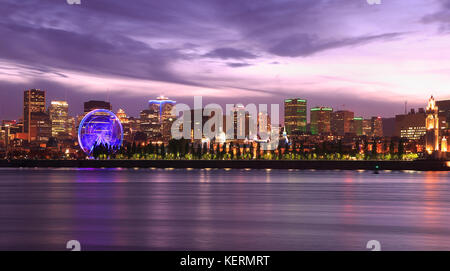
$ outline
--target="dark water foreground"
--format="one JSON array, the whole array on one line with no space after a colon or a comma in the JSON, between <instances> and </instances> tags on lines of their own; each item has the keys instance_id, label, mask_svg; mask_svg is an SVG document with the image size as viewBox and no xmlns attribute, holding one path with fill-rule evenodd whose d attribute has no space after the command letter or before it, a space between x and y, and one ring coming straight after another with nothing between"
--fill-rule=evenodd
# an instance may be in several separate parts
<instances>
[{"instance_id":1,"label":"dark water foreground","mask_svg":"<svg viewBox=\"0 0 450 271\"><path fill-rule=\"evenodd\" d=\"M259 170L217 170L107 169L19 169L0 169L0 250L65 250L66 242L73 239L80 241L83 250L126 250L130 249L147 250L365 250L367 240L379 240L383 250L450 250L450 172L382 171L378 174L368 171Z\"/></svg>"},{"instance_id":2,"label":"dark water foreground","mask_svg":"<svg viewBox=\"0 0 450 271\"><path fill-rule=\"evenodd\" d=\"M349 170L357 170L361 169L368 170L373 170L377 169L384 170L408 170L431 171L450 171L450 161L430 160L402 161L383 161L369 160L365 161L333 160L299 160L295 161L289 160L14 160L8 161L4 160L0 160L0 167L50 167L57 168L64 167L87 168L153 168L196 168L200 169L207 168L225 168L244 169L248 168L257 169L309 169L328 170L332 169Z\"/></svg>"}]
</instances>

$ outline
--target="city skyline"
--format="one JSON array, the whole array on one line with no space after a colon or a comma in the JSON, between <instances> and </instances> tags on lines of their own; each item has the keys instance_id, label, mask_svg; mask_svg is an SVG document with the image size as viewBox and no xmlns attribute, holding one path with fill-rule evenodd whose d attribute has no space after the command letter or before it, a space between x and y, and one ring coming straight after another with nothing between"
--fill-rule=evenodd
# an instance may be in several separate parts
<instances>
[{"instance_id":1,"label":"city skyline","mask_svg":"<svg viewBox=\"0 0 450 271\"><path fill-rule=\"evenodd\" d=\"M44 95L42 109L39 111L45 112L49 111L54 103L59 103L63 102L67 108L68 116L73 117L80 117L95 108L104 108L118 114L119 110L124 114L129 117L139 118L143 111L147 110L149 105L159 99L166 99L176 105L177 101L172 101L167 97L163 95L156 97L149 98L143 106L144 107L138 109L138 113L136 115L130 114L126 107L110 102L110 99L91 99L82 101L77 107L81 107L81 111L73 115L73 105L66 100L62 99L52 99L48 98L47 90L36 88L31 88L24 91L26 93L31 90L41 91ZM354 118L362 118L368 120L374 117L384 118L388 119L393 118L398 115L406 115L416 111L424 110L427 104L422 102L418 107L407 106L407 104L403 104L403 111L400 112L393 115L385 115L381 114L369 115L360 112L356 112L348 108L344 105L338 106L337 108L321 103L316 103L319 105L312 106L308 99L304 99L304 97L285 97L281 103L280 101L279 115L280 117L279 124L285 126L285 118L286 102L291 100L302 99L301 101L306 104L306 116L305 125L311 123L311 113L315 111L319 108L325 108L331 112L335 113L342 112L351 112ZM18 121L24 117L24 109L21 109L21 115L11 118L2 118L0 115L0 120L13 120ZM189 97L192 102L185 102L188 106L193 107L193 103L194 97ZM21 100L21 108L25 108L23 102L24 97L22 95ZM444 102L448 103L449 100L439 99L436 102ZM207 102L203 102L203 106L213 102L209 102L206 98ZM88 107L90 103L93 103L92 108ZM223 112L224 116L231 112ZM330 125L329 129L331 132L332 128ZM238 102L235 105L243 104ZM102 106L97 105L101 102ZM330 121L332 117L330 114ZM216 103L220 105L222 103Z\"/></svg>"},{"instance_id":2,"label":"city skyline","mask_svg":"<svg viewBox=\"0 0 450 271\"><path fill-rule=\"evenodd\" d=\"M158 252L146 260L151 268L203 270L279 270L278 265L301 266L299 251L337 251L450 250L450 49L450 0L15 0L0 0L0 189L2 196L0 203L0 251L143 251Z\"/></svg>"},{"instance_id":3,"label":"city skyline","mask_svg":"<svg viewBox=\"0 0 450 271\"><path fill-rule=\"evenodd\" d=\"M369 5L363 0L350 1L270 1L259 3L242 1L238 3L220 2L174 3L135 1L131 4L116 2L105 4L84 1L81 5L68 5L63 1L29 1L25 2L5 1L2 6L0 32L9 42L0 44L0 115L2 119L18 118L20 110L13 106L21 101L22 91L35 87L47 91L48 100L65 100L71 105L70 114L75 115L82 111L82 102L89 100L108 100L113 104L122 104L129 115L137 116L149 98L163 94L182 103L190 103L191 97L184 94L202 95L206 103L271 103L275 100L279 102L281 109L285 97L303 97L310 102L308 107L323 106L350 110L366 118L377 115L385 117L403 113L405 99L409 108L422 107L424 98L432 94L442 100L450 99L448 70L450 66L445 60L449 55L445 45L450 43L447 1L439 0L392 2L385 1L380 5Z\"/></svg>"},{"instance_id":4,"label":"city skyline","mask_svg":"<svg viewBox=\"0 0 450 271\"><path fill-rule=\"evenodd\" d=\"M219 108L210 117L202 112L212 105L206 105L201 109L191 109L186 105L182 105L183 117L178 120L173 109L177 102L163 96L148 101L148 108L141 111L139 118L127 116L125 110L119 109L115 115L112 111L112 106L109 102L91 100L84 103L84 114L74 118L68 115L69 104L64 101L51 101L51 106L46 109L46 94L45 90L31 89L23 92L23 121L2 120L0 142L7 157L16 158L42 157L81 158L80 147L88 158L102 159L145 158L172 159L245 159L347 159L353 160L370 159L415 159L421 157L443 159L447 157L447 138L450 133L450 100L436 101L432 95L428 100L427 107L414 110L390 119L384 119L375 116L368 119L355 116L354 112L342 110L335 111L330 107L314 107L310 109L310 123L306 119L306 109L307 100L298 98L285 99L285 120L288 125L279 130L272 121L273 117L257 109L241 105L230 107L228 113ZM278 116L278 110L271 105L270 113ZM195 105L202 106L201 97L196 97ZM267 120L262 118L266 114Z\"/></svg>"}]
</instances>

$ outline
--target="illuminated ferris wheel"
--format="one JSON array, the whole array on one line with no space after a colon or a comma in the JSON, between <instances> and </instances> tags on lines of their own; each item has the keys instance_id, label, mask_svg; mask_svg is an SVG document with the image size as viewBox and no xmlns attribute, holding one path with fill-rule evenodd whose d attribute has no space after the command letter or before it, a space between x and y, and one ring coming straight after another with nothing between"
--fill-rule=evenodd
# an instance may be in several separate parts
<instances>
[{"instance_id":1,"label":"illuminated ferris wheel","mask_svg":"<svg viewBox=\"0 0 450 271\"><path fill-rule=\"evenodd\" d=\"M80 123L78 131L78 139L80 147L87 155L91 155L94 147L102 145L113 150L117 150L122 145L123 139L123 128L121 123L117 116L111 111L104 109L97 109L90 112L84 117Z\"/></svg>"}]
</instances>

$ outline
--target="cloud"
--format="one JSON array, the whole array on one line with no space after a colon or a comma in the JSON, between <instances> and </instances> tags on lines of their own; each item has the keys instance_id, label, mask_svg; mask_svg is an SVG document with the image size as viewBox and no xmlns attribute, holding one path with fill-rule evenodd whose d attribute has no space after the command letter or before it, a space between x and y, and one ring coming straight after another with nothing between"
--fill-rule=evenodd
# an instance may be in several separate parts
<instances>
[{"instance_id":1,"label":"cloud","mask_svg":"<svg viewBox=\"0 0 450 271\"><path fill-rule=\"evenodd\" d=\"M426 15L422 17L421 22L426 24L437 23L439 26L439 31L443 33L447 33L450 32L450 0L439 0L439 4L440 4L438 11Z\"/></svg>"},{"instance_id":2,"label":"cloud","mask_svg":"<svg viewBox=\"0 0 450 271\"><path fill-rule=\"evenodd\" d=\"M227 66L234 68L237 68L250 66L252 65L248 63L227 63Z\"/></svg>"},{"instance_id":3,"label":"cloud","mask_svg":"<svg viewBox=\"0 0 450 271\"><path fill-rule=\"evenodd\" d=\"M0 35L14 41L13 43L7 42L0 43L0 58L28 65L37 65L54 69L62 69L78 71L94 74L111 75L171 82L179 82L183 81L170 71L168 67L169 63L181 57L174 49L154 49L143 43L120 35L103 35L85 34L56 29L44 28L36 28L22 25L0 24Z\"/></svg>"},{"instance_id":4,"label":"cloud","mask_svg":"<svg viewBox=\"0 0 450 271\"><path fill-rule=\"evenodd\" d=\"M257 56L249 52L243 50L231 48L218 48L204 55L204 57L225 59L253 59L257 58Z\"/></svg>"},{"instance_id":5,"label":"cloud","mask_svg":"<svg viewBox=\"0 0 450 271\"><path fill-rule=\"evenodd\" d=\"M393 39L402 35L402 33L386 33L384 34L367 36L363 36L352 38L344 38L339 40L325 41L321 41L316 35L302 34L294 35L282 40L273 47L269 49L269 52L281 56L295 57L302 56L304 57L312 55L322 51L343 47L361 45L372 41Z\"/></svg>"},{"instance_id":6,"label":"cloud","mask_svg":"<svg viewBox=\"0 0 450 271\"><path fill-rule=\"evenodd\" d=\"M405 4L406 9L392 8L395 0L376 7L367 5L366 1L330 0L276 0L252 1L200 0L196 1L174 0L140 0L128 1L110 0L82 1L82 5L67 5L64 0L29 0L25 1L3 0L0 10L0 36L5 38L0 43L0 62L11 63L8 67L0 65L0 100L7 101L11 95L18 101L15 108L20 112L22 90L30 87L45 88L50 92L65 89L76 93L78 98L69 95L69 103L81 105L82 100L108 89L115 93L118 105L129 97L128 105L138 107L128 111L142 109L139 100L145 100L156 93L179 97L202 93L221 99L225 96L240 99L244 96L256 100L261 96L282 100L282 96L296 95L306 81L311 83L311 89L327 80L309 75L314 74L338 75L347 80L356 77L370 77L372 70L361 68L371 56L362 57L347 51L342 56L352 61L348 65L330 68L329 61L338 54L327 54L323 59L320 54L336 48L363 45L367 43L379 43L399 37L415 26L407 22L417 22L426 13L432 14L431 8L417 9L412 4L421 0L412 0ZM391 57L395 52L384 52L377 55L377 60L385 62L387 66L396 68ZM408 59L414 60L416 56L426 57L408 46ZM281 60L278 56L305 57L312 55L316 58ZM446 18L444 13L428 20L445 23ZM316 89L326 96L334 92L327 89ZM407 42L402 41L395 45L402 49ZM425 59L423 63L433 65L436 61ZM286 89L285 94L276 92L282 88ZM305 69L305 63L311 64L311 68ZM398 92L406 91L403 84ZM381 91L390 88L380 86ZM267 93L263 89L273 89Z\"/></svg>"}]
</instances>

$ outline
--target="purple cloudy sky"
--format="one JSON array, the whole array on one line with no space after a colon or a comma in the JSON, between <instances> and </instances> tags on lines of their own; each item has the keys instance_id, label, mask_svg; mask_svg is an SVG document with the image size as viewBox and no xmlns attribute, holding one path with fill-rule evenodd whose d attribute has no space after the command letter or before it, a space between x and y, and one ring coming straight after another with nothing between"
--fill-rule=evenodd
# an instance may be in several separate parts
<instances>
[{"instance_id":1,"label":"purple cloudy sky","mask_svg":"<svg viewBox=\"0 0 450 271\"><path fill-rule=\"evenodd\" d=\"M47 90L48 99L68 99L72 115L81 112L83 100L110 98L115 112L120 107L135 116L147 106L147 100L162 94L180 102L192 103L192 95L203 95L205 103L280 103L287 97L307 98L310 106L323 105L354 110L356 114L368 117L372 115L392 116L403 111L405 99L413 107L424 106L429 95L433 94L439 99L450 99L450 0L382 0L382 5L368 5L366 0L266 0L262 1L228 0L131 0L82 0L81 5L68 5L65 0L0 0L0 119L18 118L21 114L23 89L38 88Z\"/></svg>"}]
</instances>

